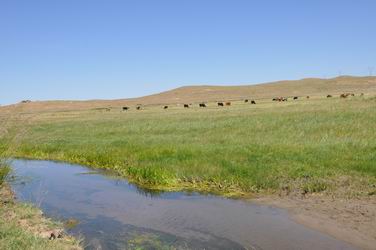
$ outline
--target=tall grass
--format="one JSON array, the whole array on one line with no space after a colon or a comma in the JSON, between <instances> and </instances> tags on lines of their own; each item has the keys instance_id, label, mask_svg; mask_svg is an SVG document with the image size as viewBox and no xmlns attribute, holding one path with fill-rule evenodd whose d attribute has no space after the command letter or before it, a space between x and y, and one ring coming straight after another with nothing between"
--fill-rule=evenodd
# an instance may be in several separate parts
<instances>
[{"instance_id":1,"label":"tall grass","mask_svg":"<svg viewBox=\"0 0 376 250\"><path fill-rule=\"evenodd\" d=\"M6 178L8 175L10 171L10 168L7 166L0 163L0 186L4 183Z\"/></svg>"},{"instance_id":2,"label":"tall grass","mask_svg":"<svg viewBox=\"0 0 376 250\"><path fill-rule=\"evenodd\" d=\"M62 228L62 225L49 219L44 218L39 209L29 204L18 203L14 201L14 197L9 185L3 185L8 181L7 177L12 169L8 166L9 159L15 152L19 142L27 131L29 118L23 118L19 116L18 109L15 113L0 113L0 216L0 249L78 249L82 249L79 241L71 237L67 236L57 241L52 241L47 238L41 237L40 233Z\"/></svg>"},{"instance_id":3,"label":"tall grass","mask_svg":"<svg viewBox=\"0 0 376 250\"><path fill-rule=\"evenodd\" d=\"M147 186L169 188L188 187L226 192L238 191L243 192L275 191L298 192L332 192L342 190L347 193L364 194L374 187L376 176L376 103L374 99L353 98L346 100L334 99L302 100L285 103L263 103L252 106L236 102L232 107L218 108L212 105L205 109L192 108L186 109L177 107L166 110L151 108L142 111L124 112L117 110L105 113L96 111L64 112L58 113L41 113L29 127L29 131L21 140L14 155L21 157L61 160L114 170L136 182Z\"/></svg>"}]
</instances>

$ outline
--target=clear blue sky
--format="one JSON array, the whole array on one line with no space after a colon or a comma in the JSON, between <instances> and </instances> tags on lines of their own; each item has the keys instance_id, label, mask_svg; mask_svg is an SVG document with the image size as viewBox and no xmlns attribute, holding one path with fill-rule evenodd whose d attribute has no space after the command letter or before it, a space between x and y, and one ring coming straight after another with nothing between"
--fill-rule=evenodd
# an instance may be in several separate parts
<instances>
[{"instance_id":1,"label":"clear blue sky","mask_svg":"<svg viewBox=\"0 0 376 250\"><path fill-rule=\"evenodd\" d=\"M14 103L24 99L40 100L53 99L108 99L141 96L185 85L202 84L242 84L308 77L332 77L340 74L367 75L369 66L376 67L376 0L265 0L261 1L239 0L65 0L58 1L48 0L0 0L0 104Z\"/></svg>"}]
</instances>

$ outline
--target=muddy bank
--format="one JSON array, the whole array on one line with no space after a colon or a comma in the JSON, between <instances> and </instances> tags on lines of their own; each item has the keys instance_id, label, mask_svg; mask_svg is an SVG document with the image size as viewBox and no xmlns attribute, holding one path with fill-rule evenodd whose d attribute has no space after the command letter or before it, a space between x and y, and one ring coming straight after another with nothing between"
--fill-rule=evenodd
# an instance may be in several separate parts
<instances>
[{"instance_id":1,"label":"muddy bank","mask_svg":"<svg viewBox=\"0 0 376 250\"><path fill-rule=\"evenodd\" d=\"M313 229L318 230L329 235L363 249L376 249L376 196L365 197L357 199L342 199L334 198L318 195L311 195L309 196L277 196L263 197L252 200L261 204L265 204L287 209L294 220Z\"/></svg>"}]
</instances>

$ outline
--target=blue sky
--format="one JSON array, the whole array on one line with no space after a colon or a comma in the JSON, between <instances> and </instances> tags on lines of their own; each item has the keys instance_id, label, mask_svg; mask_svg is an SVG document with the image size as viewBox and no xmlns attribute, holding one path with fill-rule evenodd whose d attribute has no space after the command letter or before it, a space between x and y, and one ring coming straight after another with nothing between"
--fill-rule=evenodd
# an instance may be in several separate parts
<instances>
[{"instance_id":1,"label":"blue sky","mask_svg":"<svg viewBox=\"0 0 376 250\"><path fill-rule=\"evenodd\" d=\"M273 0L254 1L248 0L100 0L67 0L61 1L43 0L0 0L0 104L9 104L25 99L39 100L54 99L106 99L132 97L155 93L184 85L209 84L227 85L257 83L285 79L297 79L307 77L334 77L340 73L350 75L368 75L368 67L376 67L376 1L372 0Z\"/></svg>"}]
</instances>

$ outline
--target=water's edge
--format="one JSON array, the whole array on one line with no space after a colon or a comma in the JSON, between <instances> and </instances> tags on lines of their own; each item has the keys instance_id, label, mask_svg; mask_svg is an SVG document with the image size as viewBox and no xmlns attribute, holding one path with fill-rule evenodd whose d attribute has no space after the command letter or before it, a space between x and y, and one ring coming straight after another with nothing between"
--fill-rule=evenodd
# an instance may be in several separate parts
<instances>
[{"instance_id":1,"label":"water's edge","mask_svg":"<svg viewBox=\"0 0 376 250\"><path fill-rule=\"evenodd\" d=\"M13 183L13 189L19 199L39 205L48 216L64 220L75 218L80 222L76 227L67 230L74 235L84 235L87 248L118 249L125 246L130 248L140 246L150 249L154 248L173 247L177 249L245 249L285 249L355 249L348 244L294 222L285 210L241 200L236 200L210 195L200 194L196 192L154 192L129 183L121 177L109 175L109 171L93 169L82 166L53 161L14 159L11 163L16 175L22 177L24 181Z\"/></svg>"}]
</instances>

